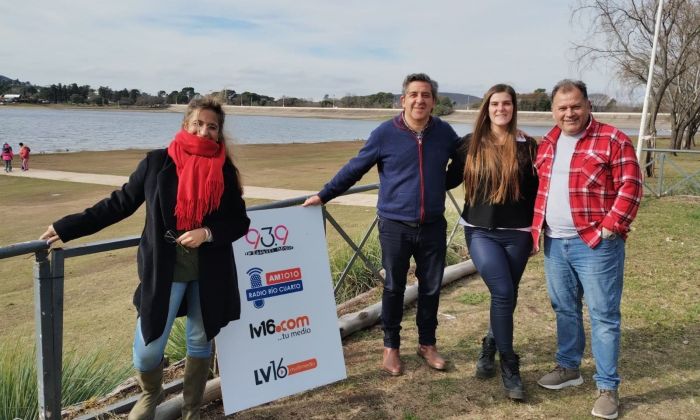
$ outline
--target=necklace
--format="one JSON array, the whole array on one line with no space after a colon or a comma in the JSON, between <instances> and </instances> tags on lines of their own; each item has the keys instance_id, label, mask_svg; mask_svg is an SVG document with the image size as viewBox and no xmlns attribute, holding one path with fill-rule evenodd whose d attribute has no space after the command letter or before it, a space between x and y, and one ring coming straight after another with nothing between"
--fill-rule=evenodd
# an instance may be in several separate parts
<instances>
[{"instance_id":1,"label":"necklace","mask_svg":"<svg viewBox=\"0 0 700 420\"><path fill-rule=\"evenodd\" d=\"M407 128L416 135L416 137L420 140L422 139L424 130L427 125L427 122L426 124L423 128L418 131L413 129L408 123L405 119L405 117L403 113L401 115L402 121Z\"/></svg>"}]
</instances>

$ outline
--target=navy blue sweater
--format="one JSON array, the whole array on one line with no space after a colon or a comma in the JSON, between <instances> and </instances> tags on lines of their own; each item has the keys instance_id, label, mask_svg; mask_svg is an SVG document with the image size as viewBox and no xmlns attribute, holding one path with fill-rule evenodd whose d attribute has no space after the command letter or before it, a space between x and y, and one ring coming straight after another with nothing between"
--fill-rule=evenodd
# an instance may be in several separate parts
<instances>
[{"instance_id":1,"label":"navy blue sweater","mask_svg":"<svg viewBox=\"0 0 700 420\"><path fill-rule=\"evenodd\" d=\"M377 208L379 217L400 221L420 223L428 223L443 217L446 191L458 185L446 185L446 172L449 160L456 159L461 141L450 125L436 117L431 117L421 139L405 125L400 115L399 115L383 123L372 132L369 138L356 157L351 159L318 194L324 203L340 195L353 185L376 164L379 172L380 186Z\"/></svg>"}]
</instances>

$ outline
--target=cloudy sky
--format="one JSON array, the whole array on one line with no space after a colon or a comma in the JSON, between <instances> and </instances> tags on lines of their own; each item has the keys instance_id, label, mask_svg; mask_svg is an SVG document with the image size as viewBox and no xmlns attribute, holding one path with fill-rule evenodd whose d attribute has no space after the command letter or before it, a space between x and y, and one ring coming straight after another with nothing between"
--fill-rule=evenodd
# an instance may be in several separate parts
<instances>
[{"instance_id":1,"label":"cloudy sky","mask_svg":"<svg viewBox=\"0 0 700 420\"><path fill-rule=\"evenodd\" d=\"M150 0L88 1L25 0L0 3L0 74L41 85L73 82L116 89L135 88L152 94L192 86L201 93L227 88L242 91L247 90L276 97L283 95L319 99L325 94L339 98L347 94L367 94L381 91L400 92L400 83L405 74L422 71L439 81L441 90L481 96L489 86L501 82L511 83L521 93L540 88L550 89L557 80L566 77L583 78L589 85L589 91L620 95L609 70L601 65L591 69L581 69L573 61L572 42L581 41L589 29L582 19L570 20L575 0L499 0L487 1L465 0L363 0L351 1L323 0L232 0L208 1Z\"/></svg>"}]
</instances>

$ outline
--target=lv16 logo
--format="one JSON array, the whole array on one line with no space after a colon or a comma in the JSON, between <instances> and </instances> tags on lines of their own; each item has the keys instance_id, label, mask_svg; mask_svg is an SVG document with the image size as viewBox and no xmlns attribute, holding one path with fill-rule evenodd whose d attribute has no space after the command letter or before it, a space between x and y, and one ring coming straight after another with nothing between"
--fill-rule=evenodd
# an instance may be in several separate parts
<instances>
[{"instance_id":1,"label":"lv16 logo","mask_svg":"<svg viewBox=\"0 0 700 420\"><path fill-rule=\"evenodd\" d=\"M280 334L279 340L282 340L311 333L310 320L306 314L295 318L289 318L278 323L273 319L264 320L257 324L249 323L250 338L253 339Z\"/></svg>"},{"instance_id":2,"label":"lv16 logo","mask_svg":"<svg viewBox=\"0 0 700 420\"><path fill-rule=\"evenodd\" d=\"M317 360L313 358L287 365L284 365L283 358L280 358L279 362L273 360L265 367L254 370L254 377L256 386L262 385L271 381L275 381L283 379L290 375L297 374L306 371L315 369L318 365Z\"/></svg>"}]
</instances>

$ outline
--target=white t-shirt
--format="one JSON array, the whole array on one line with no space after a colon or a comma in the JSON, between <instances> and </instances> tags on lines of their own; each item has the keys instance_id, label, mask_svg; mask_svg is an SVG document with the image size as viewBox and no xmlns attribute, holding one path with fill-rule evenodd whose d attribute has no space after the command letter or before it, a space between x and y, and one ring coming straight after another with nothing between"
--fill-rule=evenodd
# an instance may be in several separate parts
<instances>
[{"instance_id":1,"label":"white t-shirt","mask_svg":"<svg viewBox=\"0 0 700 420\"><path fill-rule=\"evenodd\" d=\"M583 132L573 136L566 135L562 132L557 142L552 168L549 188L547 199L545 214L546 227L545 228L545 235L552 238L570 238L578 236L576 228L573 221L569 197L569 181L571 160L574 152L577 141L582 137Z\"/></svg>"}]
</instances>

